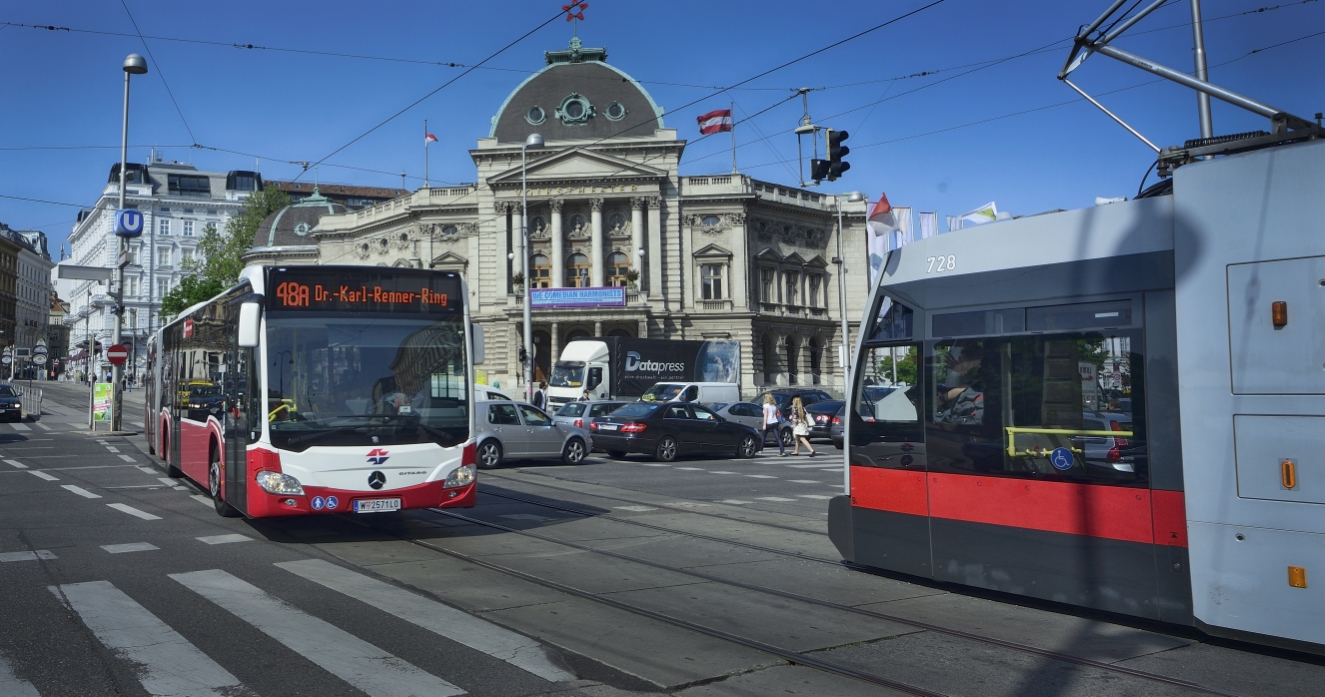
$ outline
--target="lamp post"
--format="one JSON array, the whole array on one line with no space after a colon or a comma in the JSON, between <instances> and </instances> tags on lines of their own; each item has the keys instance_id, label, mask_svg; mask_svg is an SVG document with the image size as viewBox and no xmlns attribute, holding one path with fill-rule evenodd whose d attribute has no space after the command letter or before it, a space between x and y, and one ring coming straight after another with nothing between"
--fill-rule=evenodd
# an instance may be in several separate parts
<instances>
[{"instance_id":1,"label":"lamp post","mask_svg":"<svg viewBox=\"0 0 1325 697\"><path fill-rule=\"evenodd\" d=\"M131 54L123 61L124 82L123 119L118 200L118 210L124 210L126 197L127 171L127 142L129 113L130 80L132 75L142 75L148 72L147 63L141 55ZM112 345L118 345L121 340L124 280L124 268L119 262L120 257L127 253L127 238L117 236L116 273L116 294L111 296L115 303L112 324ZM121 365L113 363L111 383L111 431L120 431L122 426L122 414Z\"/></svg>"},{"instance_id":2,"label":"lamp post","mask_svg":"<svg viewBox=\"0 0 1325 697\"><path fill-rule=\"evenodd\" d=\"M522 216L521 220L522 232L522 271L524 278L523 324L524 336L524 352L526 360L523 369L527 403L532 403L533 390L532 383L534 356L533 351L531 309L531 283L529 263L530 242L527 203L527 152L529 148L543 148L544 140L541 134L533 133L528 136L522 147Z\"/></svg>"},{"instance_id":3,"label":"lamp post","mask_svg":"<svg viewBox=\"0 0 1325 697\"><path fill-rule=\"evenodd\" d=\"M843 387L847 388L851 370L851 361L849 341L849 325L847 311L845 271L843 213L843 197L839 195L836 199L838 230L837 240L838 254L834 262L838 267L839 302L841 319L841 362L843 369ZM857 203L865 200L864 195L859 192L851 192L845 195L846 202Z\"/></svg>"}]
</instances>

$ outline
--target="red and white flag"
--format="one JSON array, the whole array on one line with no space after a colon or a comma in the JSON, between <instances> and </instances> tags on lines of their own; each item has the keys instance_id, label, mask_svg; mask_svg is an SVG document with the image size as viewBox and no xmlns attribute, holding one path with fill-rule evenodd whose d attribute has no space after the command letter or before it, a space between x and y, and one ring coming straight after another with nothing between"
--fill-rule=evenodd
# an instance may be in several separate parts
<instances>
[{"instance_id":1,"label":"red and white flag","mask_svg":"<svg viewBox=\"0 0 1325 697\"><path fill-rule=\"evenodd\" d=\"M887 198L885 193L881 193L879 199L869 214L867 224L872 233L877 236L881 236L899 229L899 223Z\"/></svg>"},{"instance_id":2,"label":"red and white flag","mask_svg":"<svg viewBox=\"0 0 1325 697\"><path fill-rule=\"evenodd\" d=\"M715 110L697 117L700 133L704 135L721 132L728 132L733 130L732 112L729 108L724 110Z\"/></svg>"},{"instance_id":3,"label":"red and white flag","mask_svg":"<svg viewBox=\"0 0 1325 697\"><path fill-rule=\"evenodd\" d=\"M425 147L432 142L438 142L438 138L434 135L430 133L425 133Z\"/></svg>"}]
</instances>

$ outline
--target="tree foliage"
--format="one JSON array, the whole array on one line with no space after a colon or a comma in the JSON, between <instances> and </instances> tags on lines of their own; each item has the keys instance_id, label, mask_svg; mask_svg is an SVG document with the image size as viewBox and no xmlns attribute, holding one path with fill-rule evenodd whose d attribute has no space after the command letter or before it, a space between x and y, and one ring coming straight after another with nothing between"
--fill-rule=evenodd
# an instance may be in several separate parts
<instances>
[{"instance_id":1,"label":"tree foliage","mask_svg":"<svg viewBox=\"0 0 1325 697\"><path fill-rule=\"evenodd\" d=\"M223 232L212 225L205 226L197 247L198 257L181 265L188 274L164 296L161 302L161 315L173 316L193 305L211 298L236 284L244 264L242 257L251 247L259 225L267 216L291 203L290 196L269 185L265 190L249 195L241 212L229 219Z\"/></svg>"}]
</instances>

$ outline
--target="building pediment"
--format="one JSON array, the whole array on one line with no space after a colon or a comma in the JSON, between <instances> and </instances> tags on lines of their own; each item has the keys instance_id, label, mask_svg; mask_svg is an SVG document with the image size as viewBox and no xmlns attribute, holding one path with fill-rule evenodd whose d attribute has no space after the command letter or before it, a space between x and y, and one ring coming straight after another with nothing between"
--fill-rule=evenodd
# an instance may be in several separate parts
<instances>
[{"instance_id":1,"label":"building pediment","mask_svg":"<svg viewBox=\"0 0 1325 697\"><path fill-rule=\"evenodd\" d=\"M730 258L734 255L731 251L717 244L709 244L698 250L692 254L696 257L706 257L710 258L717 257Z\"/></svg>"},{"instance_id":2,"label":"building pediment","mask_svg":"<svg viewBox=\"0 0 1325 697\"><path fill-rule=\"evenodd\" d=\"M756 256L757 260L769 262L781 262L784 258L775 249L765 247Z\"/></svg>"},{"instance_id":3,"label":"building pediment","mask_svg":"<svg viewBox=\"0 0 1325 697\"><path fill-rule=\"evenodd\" d=\"M467 258L450 251L446 251L431 260L431 267L436 268L463 268L467 266L468 262Z\"/></svg>"},{"instance_id":4,"label":"building pediment","mask_svg":"<svg viewBox=\"0 0 1325 697\"><path fill-rule=\"evenodd\" d=\"M828 262L820 255L816 255L804 264L808 267L815 268L828 268Z\"/></svg>"},{"instance_id":5,"label":"building pediment","mask_svg":"<svg viewBox=\"0 0 1325 697\"><path fill-rule=\"evenodd\" d=\"M624 181L654 181L664 179L669 175L666 171L645 165L626 159L583 148L571 148L530 163L527 174L527 179L531 189L558 186L562 188L587 188L583 193L608 193L614 190ZM521 167L517 166L489 177L487 182L491 188L519 188L522 181ZM589 187L602 189L602 191L587 191Z\"/></svg>"}]
</instances>

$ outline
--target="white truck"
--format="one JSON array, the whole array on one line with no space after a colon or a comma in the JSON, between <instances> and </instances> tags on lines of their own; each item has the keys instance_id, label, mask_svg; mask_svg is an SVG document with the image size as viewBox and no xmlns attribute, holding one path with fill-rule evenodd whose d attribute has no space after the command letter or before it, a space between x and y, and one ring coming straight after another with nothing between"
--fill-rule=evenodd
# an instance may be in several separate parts
<instances>
[{"instance_id":1,"label":"white truck","mask_svg":"<svg viewBox=\"0 0 1325 697\"><path fill-rule=\"evenodd\" d=\"M551 411L568 402L578 400L587 391L591 399L637 399L657 382L674 382L741 383L740 345L733 341L711 341L644 339L624 337L600 337L572 341L563 348L548 381L548 404Z\"/></svg>"}]
</instances>

